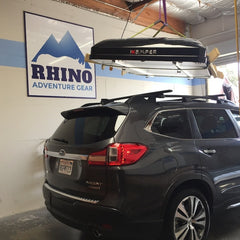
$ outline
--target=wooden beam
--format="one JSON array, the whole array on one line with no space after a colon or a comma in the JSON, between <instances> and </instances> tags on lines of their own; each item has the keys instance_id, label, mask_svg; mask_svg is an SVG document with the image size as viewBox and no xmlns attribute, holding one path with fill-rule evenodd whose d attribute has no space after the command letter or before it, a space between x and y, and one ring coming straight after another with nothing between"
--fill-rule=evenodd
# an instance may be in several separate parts
<instances>
[{"instance_id":1,"label":"wooden beam","mask_svg":"<svg viewBox=\"0 0 240 240\"><path fill-rule=\"evenodd\" d=\"M70 4L81 7L108 14L116 17L126 21L129 17L130 12L129 9L129 5L125 1L119 0L66 0L62 2L67 2ZM159 12L147 6L138 17L134 23L145 27L153 23L159 19ZM168 24L179 32L183 34L185 33L185 27L186 27L184 22L168 16ZM140 6L136 6L132 12L130 16L130 21L133 21L141 10L144 5ZM153 27L154 29L158 30L162 26L161 22ZM175 33L168 28L166 26L163 30L164 32ZM150 2L155 2L158 0L153 0ZM162 16L162 20L164 20L164 16Z\"/></svg>"},{"instance_id":2,"label":"wooden beam","mask_svg":"<svg viewBox=\"0 0 240 240\"><path fill-rule=\"evenodd\" d=\"M141 9L144 5L149 3L153 1L154 0L142 0L144 1L133 3L134 4L130 3L129 4L129 8L132 12L132 10L137 10Z\"/></svg>"},{"instance_id":3,"label":"wooden beam","mask_svg":"<svg viewBox=\"0 0 240 240\"><path fill-rule=\"evenodd\" d=\"M159 12L155 11L154 11L150 8L146 8L137 19L135 22L136 24L144 26L147 26L156 21L159 19ZM186 26L184 22L168 16L168 24L171 26L179 32L183 34L185 33L185 28ZM158 30L164 24L160 23L156 25L152 28ZM167 27L166 26L163 30L165 32L172 33L174 32ZM134 13L131 14L131 19L134 19L134 15L138 14L134 12ZM162 19L160 20L164 21L164 16L162 13Z\"/></svg>"},{"instance_id":4,"label":"wooden beam","mask_svg":"<svg viewBox=\"0 0 240 240\"><path fill-rule=\"evenodd\" d=\"M128 18L130 12L126 3L124 2L126 1L116 0L113 1L103 0L62 0L63 2L67 2L73 5L86 8L111 15L125 20L126 19Z\"/></svg>"}]
</instances>

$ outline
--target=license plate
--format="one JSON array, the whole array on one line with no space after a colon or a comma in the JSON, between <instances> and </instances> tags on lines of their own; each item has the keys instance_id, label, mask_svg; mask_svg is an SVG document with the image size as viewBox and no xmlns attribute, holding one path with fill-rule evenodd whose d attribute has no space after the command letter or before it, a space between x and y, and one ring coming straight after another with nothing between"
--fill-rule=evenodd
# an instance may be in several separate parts
<instances>
[{"instance_id":1,"label":"license plate","mask_svg":"<svg viewBox=\"0 0 240 240\"><path fill-rule=\"evenodd\" d=\"M59 165L58 172L62 174L69 175L73 174L72 173L73 165L73 161L66 160L62 159L59 160Z\"/></svg>"}]
</instances>

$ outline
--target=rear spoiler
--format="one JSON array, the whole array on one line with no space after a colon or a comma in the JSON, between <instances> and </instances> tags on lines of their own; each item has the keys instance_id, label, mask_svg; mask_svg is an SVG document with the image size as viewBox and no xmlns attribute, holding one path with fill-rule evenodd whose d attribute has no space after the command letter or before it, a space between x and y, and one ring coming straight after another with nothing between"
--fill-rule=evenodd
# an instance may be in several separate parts
<instances>
[{"instance_id":1,"label":"rear spoiler","mask_svg":"<svg viewBox=\"0 0 240 240\"><path fill-rule=\"evenodd\" d=\"M76 109L66 110L68 111L64 111L60 114L66 119L72 119L74 118L86 116L86 117L95 116L101 116L108 115L112 116L121 114L126 115L128 114L129 110L129 108L127 104L120 104L122 105L97 106L81 107Z\"/></svg>"}]
</instances>

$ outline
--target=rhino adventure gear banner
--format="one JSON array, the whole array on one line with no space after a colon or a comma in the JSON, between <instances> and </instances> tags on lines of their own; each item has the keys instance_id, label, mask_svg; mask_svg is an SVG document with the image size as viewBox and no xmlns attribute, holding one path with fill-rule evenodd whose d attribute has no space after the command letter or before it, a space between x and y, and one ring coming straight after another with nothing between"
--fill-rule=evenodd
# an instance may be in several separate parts
<instances>
[{"instance_id":1,"label":"rhino adventure gear banner","mask_svg":"<svg viewBox=\"0 0 240 240\"><path fill-rule=\"evenodd\" d=\"M96 87L95 66L91 63L85 62L84 57L87 53L90 53L92 45L94 44L94 35L93 28L83 26L62 21L26 12L24 12L25 28L26 63L27 65L27 82L28 96L60 97L79 98L96 98Z\"/></svg>"}]
</instances>

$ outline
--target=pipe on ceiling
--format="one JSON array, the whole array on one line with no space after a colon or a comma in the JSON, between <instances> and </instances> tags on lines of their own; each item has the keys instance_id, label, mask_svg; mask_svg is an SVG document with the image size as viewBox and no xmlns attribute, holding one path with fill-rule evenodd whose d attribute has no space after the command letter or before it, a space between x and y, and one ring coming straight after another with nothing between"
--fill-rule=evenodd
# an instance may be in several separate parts
<instances>
[{"instance_id":1,"label":"pipe on ceiling","mask_svg":"<svg viewBox=\"0 0 240 240\"><path fill-rule=\"evenodd\" d=\"M178 0L168 0L167 3L167 11L169 15L184 21L187 23L192 24L198 24L203 22L207 19L216 18L221 16L222 15L234 15L234 4L233 0ZM156 2L151 5L153 9L154 7L156 10L160 3ZM238 0L238 11L240 11L240 0Z\"/></svg>"}]
</instances>

